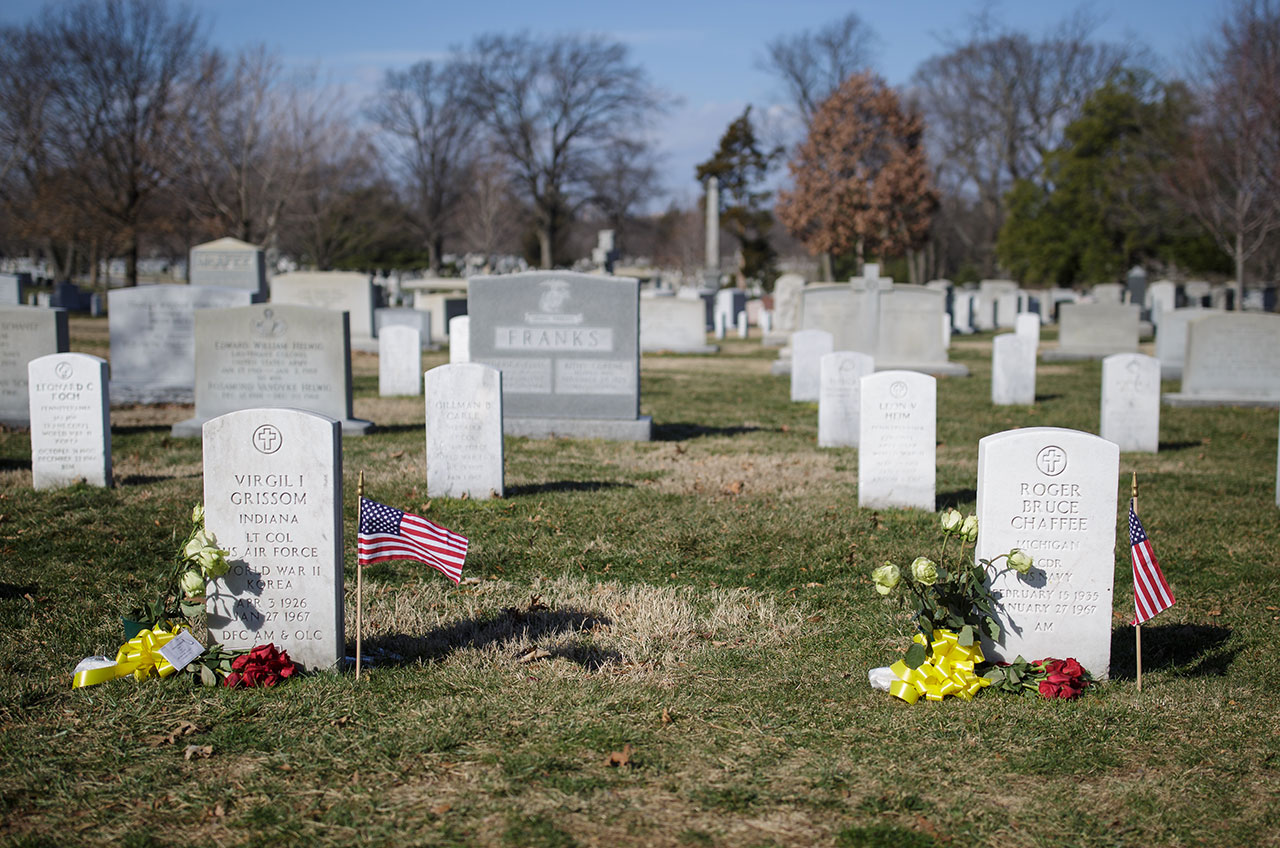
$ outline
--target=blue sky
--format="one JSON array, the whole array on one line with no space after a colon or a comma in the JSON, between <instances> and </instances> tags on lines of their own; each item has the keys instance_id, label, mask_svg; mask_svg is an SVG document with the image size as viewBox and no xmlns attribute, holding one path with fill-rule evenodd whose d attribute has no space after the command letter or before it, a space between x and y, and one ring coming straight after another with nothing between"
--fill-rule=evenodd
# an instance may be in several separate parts
<instances>
[{"instance_id":1,"label":"blue sky","mask_svg":"<svg viewBox=\"0 0 1280 848\"><path fill-rule=\"evenodd\" d=\"M529 31L533 33L594 32L616 38L629 46L634 61L646 68L653 83L681 100L653 130L666 154L663 183L678 197L694 198L693 166L711 155L724 128L749 102L762 110L782 100L779 84L755 67L766 42L779 35L815 28L854 10L876 33L876 69L892 84L905 84L921 61L944 50L948 39L964 39L975 16L985 8L1008 27L1037 35L1080 7L1100 21L1097 37L1111 41L1140 40L1175 74L1227 4L1208 0L1131 0L1079 5L1027 0L982 3L978 0L886 0L879 2L832 3L815 0L646 0L624 3L507 0L466 2L430 0L198 0L193 5L205 18L212 43L228 49L264 42L293 66L315 66L356 100L373 91L385 70L444 56L452 45L463 45L478 33ZM23 22L41 8L36 0L5 0L0 18L6 24Z\"/></svg>"}]
</instances>

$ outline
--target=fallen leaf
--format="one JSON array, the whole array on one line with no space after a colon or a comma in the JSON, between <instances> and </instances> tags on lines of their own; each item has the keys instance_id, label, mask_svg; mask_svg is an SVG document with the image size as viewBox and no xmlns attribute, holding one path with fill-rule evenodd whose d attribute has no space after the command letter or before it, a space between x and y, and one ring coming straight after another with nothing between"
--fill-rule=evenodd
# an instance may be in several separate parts
<instances>
[{"instance_id":1,"label":"fallen leaf","mask_svg":"<svg viewBox=\"0 0 1280 848\"><path fill-rule=\"evenodd\" d=\"M184 760L190 760L194 758L208 758L212 756L213 750L212 745L199 746L194 744L187 746L184 752Z\"/></svg>"},{"instance_id":2,"label":"fallen leaf","mask_svg":"<svg viewBox=\"0 0 1280 848\"><path fill-rule=\"evenodd\" d=\"M673 719L668 709L664 707L662 713L661 718L662 724L666 725L672 723Z\"/></svg>"},{"instance_id":3,"label":"fallen leaf","mask_svg":"<svg viewBox=\"0 0 1280 848\"><path fill-rule=\"evenodd\" d=\"M431 813L438 816L445 814L451 810L451 804L447 803L443 803L429 809Z\"/></svg>"},{"instance_id":4,"label":"fallen leaf","mask_svg":"<svg viewBox=\"0 0 1280 848\"><path fill-rule=\"evenodd\" d=\"M780 429L781 429L781 432L785 433L789 433L790 429L789 425L782 425Z\"/></svg>"},{"instance_id":5,"label":"fallen leaf","mask_svg":"<svg viewBox=\"0 0 1280 848\"><path fill-rule=\"evenodd\" d=\"M1280 607L1272 606L1268 606L1265 608L1269 611L1280 611Z\"/></svg>"},{"instance_id":6,"label":"fallen leaf","mask_svg":"<svg viewBox=\"0 0 1280 848\"><path fill-rule=\"evenodd\" d=\"M187 721L183 721L177 725L167 734L162 734L146 737L144 741L151 747L156 747L167 744L175 744L178 739L198 732L197 726L193 723Z\"/></svg>"},{"instance_id":7,"label":"fallen leaf","mask_svg":"<svg viewBox=\"0 0 1280 848\"><path fill-rule=\"evenodd\" d=\"M816 615L808 617L807 620L810 623L815 623L821 621L823 618L823 616L819 614L820 615Z\"/></svg>"},{"instance_id":8,"label":"fallen leaf","mask_svg":"<svg viewBox=\"0 0 1280 848\"><path fill-rule=\"evenodd\" d=\"M349 715L344 715L330 722L332 726L336 727L343 726L349 723L351 719Z\"/></svg>"},{"instance_id":9,"label":"fallen leaf","mask_svg":"<svg viewBox=\"0 0 1280 848\"><path fill-rule=\"evenodd\" d=\"M1221 609L1213 609L1208 611L1208 615L1217 617L1221 615Z\"/></svg>"},{"instance_id":10,"label":"fallen leaf","mask_svg":"<svg viewBox=\"0 0 1280 848\"><path fill-rule=\"evenodd\" d=\"M623 747L622 751L615 751L610 753L604 764L609 767L629 766L633 752L633 747L630 743L626 743Z\"/></svg>"},{"instance_id":11,"label":"fallen leaf","mask_svg":"<svg viewBox=\"0 0 1280 848\"><path fill-rule=\"evenodd\" d=\"M741 480L737 480L722 489L722 494L731 495L740 495L745 485L745 481Z\"/></svg>"},{"instance_id":12,"label":"fallen leaf","mask_svg":"<svg viewBox=\"0 0 1280 848\"><path fill-rule=\"evenodd\" d=\"M820 582L810 582L805 584L805 588L814 588L823 587L823 584Z\"/></svg>"},{"instance_id":13,"label":"fallen leaf","mask_svg":"<svg viewBox=\"0 0 1280 848\"><path fill-rule=\"evenodd\" d=\"M225 809L223 804L220 801L215 807L213 811L214 817L220 818L225 816Z\"/></svg>"}]
</instances>

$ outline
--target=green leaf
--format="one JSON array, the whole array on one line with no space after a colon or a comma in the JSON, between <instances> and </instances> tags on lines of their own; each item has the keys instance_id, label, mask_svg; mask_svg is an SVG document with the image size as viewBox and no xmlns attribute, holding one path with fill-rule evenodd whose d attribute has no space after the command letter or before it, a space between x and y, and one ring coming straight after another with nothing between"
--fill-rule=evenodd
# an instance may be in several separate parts
<instances>
[{"instance_id":1,"label":"green leaf","mask_svg":"<svg viewBox=\"0 0 1280 848\"><path fill-rule=\"evenodd\" d=\"M960 630L958 636L958 645L967 647L974 645L975 636L974 631L971 625L965 624Z\"/></svg>"},{"instance_id":2,"label":"green leaf","mask_svg":"<svg viewBox=\"0 0 1280 848\"><path fill-rule=\"evenodd\" d=\"M992 640L999 641L1001 631L999 626L993 618L989 616L985 616L983 620L984 629Z\"/></svg>"},{"instance_id":3,"label":"green leaf","mask_svg":"<svg viewBox=\"0 0 1280 848\"><path fill-rule=\"evenodd\" d=\"M217 685L217 678L213 671L206 665L201 665L200 668L201 681L204 686L209 687L213 687Z\"/></svg>"},{"instance_id":4,"label":"green leaf","mask_svg":"<svg viewBox=\"0 0 1280 848\"><path fill-rule=\"evenodd\" d=\"M915 669L919 668L926 661L926 654L924 646L914 642L905 654L904 661L908 668Z\"/></svg>"}]
</instances>

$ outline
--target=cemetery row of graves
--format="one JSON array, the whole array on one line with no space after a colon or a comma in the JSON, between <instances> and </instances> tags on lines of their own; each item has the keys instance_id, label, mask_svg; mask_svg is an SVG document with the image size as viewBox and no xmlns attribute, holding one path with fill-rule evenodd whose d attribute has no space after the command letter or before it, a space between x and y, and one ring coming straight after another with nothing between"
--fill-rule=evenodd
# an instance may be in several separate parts
<instances>
[{"instance_id":1,"label":"cemetery row of graves","mask_svg":"<svg viewBox=\"0 0 1280 848\"><path fill-rule=\"evenodd\" d=\"M0 483L0 615L5 623L1 832L16 842L211 839L220 843L406 841L430 844L921 844L1031 842L1226 844L1276 831L1274 666L1277 431L1274 315L1047 297L994 285L972 292L895 285L870 270L849 284L781 285L770 310L749 321L742 297L639 291L634 281L558 273L472 279L463 316L378 321L368 280L298 287L329 302L292 303L287 282L234 303L207 301L203 285L112 292L109 321L38 307L4 308L6 385L22 383L25 421L7 406ZM988 658L1076 657L1100 682L1070 704L998 696L906 703L868 687L867 670L901 659L914 631L910 609L882 601L869 576L884 563L947 562L936 509L978 516L977 556L995 560L1017 547L1036 559L1028 579L1005 570L994 581L1002 639L983 641ZM121 616L165 581L198 503L232 568L207 584L201 635L235 649L274 641L311 673L270 690L203 689L194 674L69 688L75 661L119 647ZM471 540L460 585L412 561L366 566L356 617L356 490L361 476L366 497L427 517ZM1146 677L1138 691L1126 517L1131 475L1137 473L1142 516L1178 602L1144 628ZM688 305L692 356L653 340ZM368 308L369 335L357 344L350 288ZM366 673L349 673L359 631Z\"/></svg>"}]
</instances>

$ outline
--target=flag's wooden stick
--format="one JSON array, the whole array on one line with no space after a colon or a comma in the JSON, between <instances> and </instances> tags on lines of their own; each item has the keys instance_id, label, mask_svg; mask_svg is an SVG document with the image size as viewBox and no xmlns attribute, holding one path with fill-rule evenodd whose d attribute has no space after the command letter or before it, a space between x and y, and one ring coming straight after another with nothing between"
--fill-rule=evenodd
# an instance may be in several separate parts
<instances>
[{"instance_id":1,"label":"flag's wooden stick","mask_svg":"<svg viewBox=\"0 0 1280 848\"><path fill-rule=\"evenodd\" d=\"M1136 673L1137 691L1141 692L1142 684L1142 657L1141 624L1136 621L1136 613L1135 616L1135 639L1136 661ZM1132 473L1131 495L1132 499L1132 507L1135 514L1138 494L1136 471ZM1136 585L1135 587L1135 599L1136 597Z\"/></svg>"},{"instance_id":2,"label":"flag's wooden stick","mask_svg":"<svg viewBox=\"0 0 1280 848\"><path fill-rule=\"evenodd\" d=\"M357 499L357 603L356 628L356 680L360 679L362 660L362 568L359 555L359 531L360 511L362 506L364 487L364 474L362 469L358 476Z\"/></svg>"}]
</instances>

